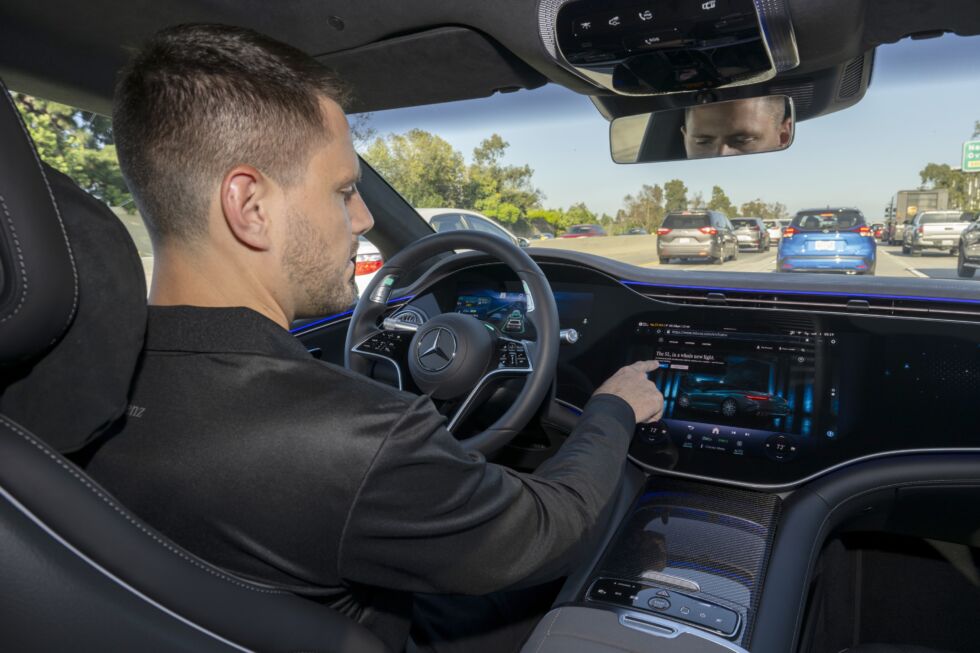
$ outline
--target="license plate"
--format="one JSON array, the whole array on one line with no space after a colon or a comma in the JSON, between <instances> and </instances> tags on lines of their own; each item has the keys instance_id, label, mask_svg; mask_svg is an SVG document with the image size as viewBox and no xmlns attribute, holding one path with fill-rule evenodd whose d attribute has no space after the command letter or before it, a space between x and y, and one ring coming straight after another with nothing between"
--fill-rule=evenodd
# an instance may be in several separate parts
<instances>
[{"instance_id":1,"label":"license plate","mask_svg":"<svg viewBox=\"0 0 980 653\"><path fill-rule=\"evenodd\" d=\"M820 251L836 251L836 241L814 241L814 249Z\"/></svg>"},{"instance_id":2,"label":"license plate","mask_svg":"<svg viewBox=\"0 0 980 653\"><path fill-rule=\"evenodd\" d=\"M750 236L743 236L742 235L738 236L738 241L751 241L754 239Z\"/></svg>"},{"instance_id":3,"label":"license plate","mask_svg":"<svg viewBox=\"0 0 980 653\"><path fill-rule=\"evenodd\" d=\"M691 242L691 238L678 238L677 241L680 244L687 244Z\"/></svg>"},{"instance_id":4,"label":"license plate","mask_svg":"<svg viewBox=\"0 0 980 653\"><path fill-rule=\"evenodd\" d=\"M946 246L951 246L954 244L953 241L949 240L943 240L942 242L941 240L941 245Z\"/></svg>"}]
</instances>

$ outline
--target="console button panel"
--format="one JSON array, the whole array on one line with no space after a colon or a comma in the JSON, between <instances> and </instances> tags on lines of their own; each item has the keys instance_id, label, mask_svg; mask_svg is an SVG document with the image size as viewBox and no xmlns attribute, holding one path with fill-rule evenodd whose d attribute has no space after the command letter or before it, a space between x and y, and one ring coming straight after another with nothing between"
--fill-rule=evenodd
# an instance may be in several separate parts
<instances>
[{"instance_id":1,"label":"console button panel","mask_svg":"<svg viewBox=\"0 0 980 653\"><path fill-rule=\"evenodd\" d=\"M588 600L599 601L651 612L691 624L729 638L735 636L739 628L741 616L735 611L714 603L708 602L669 588L612 578L599 578L594 582L587 595Z\"/></svg>"}]
</instances>

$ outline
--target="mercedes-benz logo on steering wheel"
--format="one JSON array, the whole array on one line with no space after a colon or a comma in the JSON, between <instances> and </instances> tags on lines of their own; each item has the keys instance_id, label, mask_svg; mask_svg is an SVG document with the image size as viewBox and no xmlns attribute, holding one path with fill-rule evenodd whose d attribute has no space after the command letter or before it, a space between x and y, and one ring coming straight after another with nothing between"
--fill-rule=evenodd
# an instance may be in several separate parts
<instances>
[{"instance_id":1,"label":"mercedes-benz logo on steering wheel","mask_svg":"<svg viewBox=\"0 0 980 653\"><path fill-rule=\"evenodd\" d=\"M417 344L417 358L420 365L424 370L431 372L438 372L449 366L457 352L457 344L455 336L450 330L443 327L437 327L422 335Z\"/></svg>"}]
</instances>

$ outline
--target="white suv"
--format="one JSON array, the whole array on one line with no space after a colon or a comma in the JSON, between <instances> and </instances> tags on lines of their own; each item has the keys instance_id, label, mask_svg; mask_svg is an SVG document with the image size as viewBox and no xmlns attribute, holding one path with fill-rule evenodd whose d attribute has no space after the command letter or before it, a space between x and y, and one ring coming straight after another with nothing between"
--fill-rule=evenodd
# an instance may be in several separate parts
<instances>
[{"instance_id":1,"label":"white suv","mask_svg":"<svg viewBox=\"0 0 980 653\"><path fill-rule=\"evenodd\" d=\"M517 236L485 216L472 210L446 208L422 208L416 209L420 216L437 232L460 230L473 230L491 234L502 238L522 247L528 247L528 240ZM383 258L378 249L365 237L361 235L359 248L355 263L355 278L359 292L363 292L383 263Z\"/></svg>"}]
</instances>

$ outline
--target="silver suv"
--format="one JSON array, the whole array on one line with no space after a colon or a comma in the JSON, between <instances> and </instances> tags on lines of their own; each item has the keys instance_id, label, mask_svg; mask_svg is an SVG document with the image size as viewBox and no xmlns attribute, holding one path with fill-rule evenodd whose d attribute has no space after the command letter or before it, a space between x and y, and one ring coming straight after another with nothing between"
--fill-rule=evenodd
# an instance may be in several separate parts
<instances>
[{"instance_id":1,"label":"silver suv","mask_svg":"<svg viewBox=\"0 0 980 653\"><path fill-rule=\"evenodd\" d=\"M705 210L676 212L669 213L658 230L657 249L660 264L667 264L671 258L706 258L717 264L721 264L730 259L735 260L738 256L738 243L733 226L726 215L717 211Z\"/></svg>"}]
</instances>

